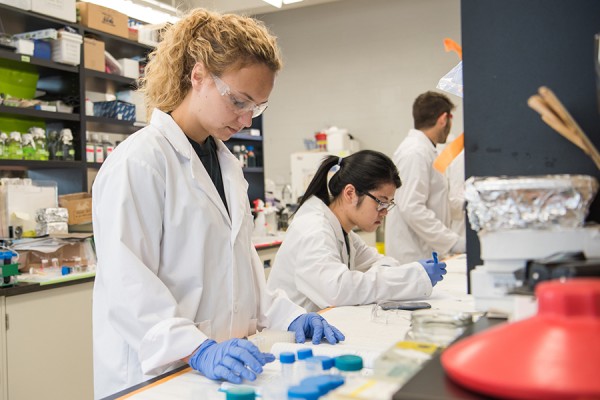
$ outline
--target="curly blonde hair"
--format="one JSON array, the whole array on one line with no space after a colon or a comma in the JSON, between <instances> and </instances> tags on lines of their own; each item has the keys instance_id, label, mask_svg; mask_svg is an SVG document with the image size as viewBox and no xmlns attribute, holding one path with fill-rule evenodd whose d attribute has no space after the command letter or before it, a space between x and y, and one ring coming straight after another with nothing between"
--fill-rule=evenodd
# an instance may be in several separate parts
<instances>
[{"instance_id":1,"label":"curly blonde hair","mask_svg":"<svg viewBox=\"0 0 600 400\"><path fill-rule=\"evenodd\" d=\"M219 76L228 69L240 68L260 62L277 73L282 67L280 52L276 42L276 37L271 34L262 22L249 17L211 12L200 8L192 10L178 22L165 28L162 41L149 55L149 61L145 69L145 75L138 82L139 90L144 93L148 110L157 108L165 112L171 112L181 103L191 87L190 75L196 63L201 62L209 73Z\"/></svg>"}]
</instances>

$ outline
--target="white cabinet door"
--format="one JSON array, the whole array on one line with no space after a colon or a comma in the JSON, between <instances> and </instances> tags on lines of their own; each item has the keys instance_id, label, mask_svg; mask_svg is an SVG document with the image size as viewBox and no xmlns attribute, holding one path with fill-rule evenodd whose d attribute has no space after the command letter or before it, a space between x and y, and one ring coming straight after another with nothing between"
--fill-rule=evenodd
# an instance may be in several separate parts
<instances>
[{"instance_id":1,"label":"white cabinet door","mask_svg":"<svg viewBox=\"0 0 600 400\"><path fill-rule=\"evenodd\" d=\"M93 398L92 331L92 294L93 282L87 282L30 293L6 297L6 311L8 323L6 334L6 360L8 380L8 400L34 399L84 400Z\"/></svg>"}]
</instances>

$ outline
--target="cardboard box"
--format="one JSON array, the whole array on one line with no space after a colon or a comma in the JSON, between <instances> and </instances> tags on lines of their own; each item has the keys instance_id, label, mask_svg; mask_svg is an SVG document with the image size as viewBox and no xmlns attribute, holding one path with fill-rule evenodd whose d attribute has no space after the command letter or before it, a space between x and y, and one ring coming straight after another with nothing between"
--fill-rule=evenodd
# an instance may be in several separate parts
<instances>
[{"instance_id":1,"label":"cardboard box","mask_svg":"<svg viewBox=\"0 0 600 400\"><path fill-rule=\"evenodd\" d=\"M90 223L92 220L92 196L88 193L73 193L59 196L59 206L67 209L69 214L68 225L74 225Z\"/></svg>"},{"instance_id":2,"label":"cardboard box","mask_svg":"<svg viewBox=\"0 0 600 400\"><path fill-rule=\"evenodd\" d=\"M31 10L38 13L57 18L71 22L76 22L76 15L75 0L31 0Z\"/></svg>"},{"instance_id":3,"label":"cardboard box","mask_svg":"<svg viewBox=\"0 0 600 400\"><path fill-rule=\"evenodd\" d=\"M0 0L0 4L4 4L25 10L31 10L31 0Z\"/></svg>"},{"instance_id":4,"label":"cardboard box","mask_svg":"<svg viewBox=\"0 0 600 400\"><path fill-rule=\"evenodd\" d=\"M30 268L40 268L43 259L48 260L49 266L52 266L51 261L54 257L58 259L59 266L73 266L75 261L74 257L81 257L81 266L90 266L95 268L97 260L95 252L90 234L61 234L53 234L46 240L53 245L38 249L36 239L30 244L25 240L19 243L17 250L19 253L19 271L28 272ZM56 249L53 251L47 251L52 248Z\"/></svg>"},{"instance_id":5,"label":"cardboard box","mask_svg":"<svg viewBox=\"0 0 600 400\"><path fill-rule=\"evenodd\" d=\"M134 79L139 79L139 61L127 58L122 58L117 60L120 65L122 70L121 75L127 77Z\"/></svg>"},{"instance_id":6,"label":"cardboard box","mask_svg":"<svg viewBox=\"0 0 600 400\"><path fill-rule=\"evenodd\" d=\"M89 69L96 70L101 72L105 72L105 46L104 42L96 40L89 38L84 38L84 66Z\"/></svg>"},{"instance_id":7,"label":"cardboard box","mask_svg":"<svg viewBox=\"0 0 600 400\"><path fill-rule=\"evenodd\" d=\"M91 3L83 2L79 2L76 4L79 14L80 24L90 28L95 29L125 38L129 38L128 17L124 14L112 9Z\"/></svg>"}]
</instances>

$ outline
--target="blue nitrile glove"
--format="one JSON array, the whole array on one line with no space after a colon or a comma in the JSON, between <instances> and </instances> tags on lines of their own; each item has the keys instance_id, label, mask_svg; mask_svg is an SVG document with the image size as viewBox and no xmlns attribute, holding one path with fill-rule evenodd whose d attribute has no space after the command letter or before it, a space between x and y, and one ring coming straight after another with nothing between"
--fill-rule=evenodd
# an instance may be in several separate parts
<instances>
[{"instance_id":1,"label":"blue nitrile glove","mask_svg":"<svg viewBox=\"0 0 600 400\"><path fill-rule=\"evenodd\" d=\"M324 336L330 344L334 344L345 339L345 337L338 329L331 325L322 317L316 313L313 312L301 315L294 320L288 327L288 331L295 332L296 342L299 343L304 343L307 338L312 338L312 344L319 344Z\"/></svg>"},{"instance_id":2,"label":"blue nitrile glove","mask_svg":"<svg viewBox=\"0 0 600 400\"><path fill-rule=\"evenodd\" d=\"M435 263L433 259L427 259L425 260L420 260L418 261L423 267L427 273L430 279L433 287L440 281L443 280L443 275L447 274L446 267L446 263L442 262Z\"/></svg>"},{"instance_id":3,"label":"blue nitrile glove","mask_svg":"<svg viewBox=\"0 0 600 400\"><path fill-rule=\"evenodd\" d=\"M243 379L254 381L258 375L263 371L262 367L267 363L274 361L275 357L269 353L263 353L253 344L247 340L243 339L231 339L221 343L217 343L213 340L206 340L202 344L192 356L189 363L192 368L200 372L210 379L223 379L233 383L241 383Z\"/></svg>"}]
</instances>

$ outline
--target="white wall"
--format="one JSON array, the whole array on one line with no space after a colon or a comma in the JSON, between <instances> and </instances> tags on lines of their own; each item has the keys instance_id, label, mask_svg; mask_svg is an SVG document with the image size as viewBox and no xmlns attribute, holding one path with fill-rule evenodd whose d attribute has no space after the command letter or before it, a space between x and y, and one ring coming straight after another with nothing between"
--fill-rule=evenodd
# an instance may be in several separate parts
<instances>
[{"instance_id":1,"label":"white wall","mask_svg":"<svg viewBox=\"0 0 600 400\"><path fill-rule=\"evenodd\" d=\"M414 99L422 92L435 89L439 79L459 62L457 55L444 51L443 38L450 37L460 44L460 0L346 0L258 16L278 36L285 63L271 95L269 109L264 113L265 157L266 177L280 185L290 181L289 153L304 150L303 138L313 137L314 133L331 125L346 128L361 142L361 147L379 150L390 156L412 126L411 110ZM453 95L448 95L457 106L451 139L462 132L462 99Z\"/></svg>"}]
</instances>

